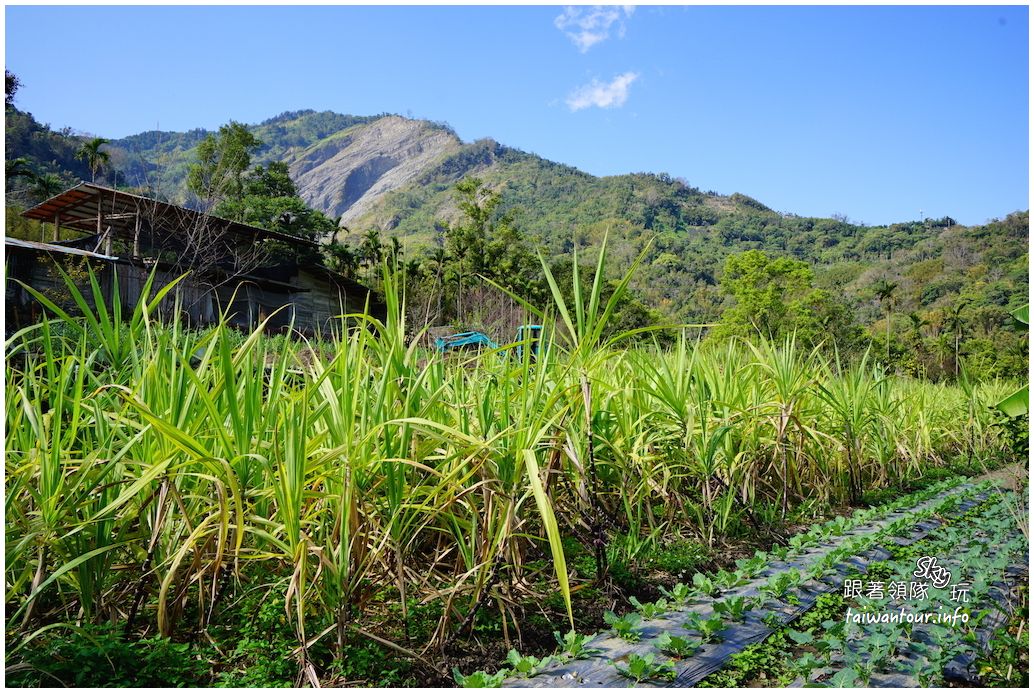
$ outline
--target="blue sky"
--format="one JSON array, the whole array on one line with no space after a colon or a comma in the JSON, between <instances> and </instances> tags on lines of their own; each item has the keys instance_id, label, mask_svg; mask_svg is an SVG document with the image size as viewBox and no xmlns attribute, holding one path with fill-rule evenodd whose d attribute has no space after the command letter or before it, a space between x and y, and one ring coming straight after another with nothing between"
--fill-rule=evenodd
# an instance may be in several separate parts
<instances>
[{"instance_id":1,"label":"blue sky","mask_svg":"<svg viewBox=\"0 0 1034 693\"><path fill-rule=\"evenodd\" d=\"M635 9L578 7L305 7L114 7L6 7L6 66L24 82L15 103L44 122L113 138L153 129L215 128L231 119L255 123L287 110L310 108L357 114L389 112L449 122L466 141L485 136L601 176L637 171L667 172L705 190L749 194L779 211L821 216L837 213L871 224L949 215L964 223L979 223L1029 206L1029 147L1028 7L640 7Z\"/></svg>"}]
</instances>

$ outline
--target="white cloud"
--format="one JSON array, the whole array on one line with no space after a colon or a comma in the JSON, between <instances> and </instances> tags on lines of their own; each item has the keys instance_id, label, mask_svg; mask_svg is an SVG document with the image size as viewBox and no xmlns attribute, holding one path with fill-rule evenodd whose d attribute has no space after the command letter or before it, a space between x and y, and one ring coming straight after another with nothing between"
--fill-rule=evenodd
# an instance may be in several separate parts
<instances>
[{"instance_id":1,"label":"white cloud","mask_svg":"<svg viewBox=\"0 0 1034 693\"><path fill-rule=\"evenodd\" d=\"M610 83L603 83L596 79L587 84L577 88L569 94L566 100L566 104L571 111L577 111L593 106L601 108L617 108L623 106L627 100L631 85L640 76L636 72L627 72L617 76Z\"/></svg>"},{"instance_id":2,"label":"white cloud","mask_svg":"<svg viewBox=\"0 0 1034 693\"><path fill-rule=\"evenodd\" d=\"M555 26L564 33L583 53L587 52L592 46L609 38L611 27L617 22L616 32L619 37L623 37L625 32L625 19L631 16L636 8L632 6L606 6L572 7L568 6L554 21Z\"/></svg>"}]
</instances>

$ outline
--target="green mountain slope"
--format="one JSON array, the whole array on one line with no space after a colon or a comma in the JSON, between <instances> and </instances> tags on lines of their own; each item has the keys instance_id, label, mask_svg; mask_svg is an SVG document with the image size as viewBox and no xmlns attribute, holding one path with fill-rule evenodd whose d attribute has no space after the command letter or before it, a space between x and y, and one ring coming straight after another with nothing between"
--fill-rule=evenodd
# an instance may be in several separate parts
<instances>
[{"instance_id":1,"label":"green mountain slope","mask_svg":"<svg viewBox=\"0 0 1034 693\"><path fill-rule=\"evenodd\" d=\"M744 194L719 195L663 174L638 173L600 178L487 139L464 144L447 125L389 115L351 116L329 112L289 111L249 128L264 142L254 162L285 161L305 202L342 222L340 238L357 243L361 234L373 228L402 239L408 259L420 258L440 236L440 223L460 220L455 183L474 175L502 197L499 213L512 214L521 233L548 256L560 256L576 246L591 251L608 235L615 273L645 249L646 257L633 285L640 297L670 320L715 322L730 302L719 286L725 259L732 254L754 249L803 260L814 266L817 284L839 296L877 341L883 338L887 310L873 288L882 282L896 285L891 301L893 349L930 352L916 358L947 364L948 341L976 359L1015 353L1025 343L1013 334L1008 311L1027 301L1028 215L1025 211L982 226L961 227L948 218L870 227L839 220L779 214ZM200 129L187 132L146 132L109 143L111 162L99 181L135 187L175 202L190 204L184 180L197 145L208 133ZM24 155L38 171L57 173L70 184L89 175L85 165L73 158L80 141L70 130L54 131L16 109L7 108L7 160ZM966 337L953 344L960 329Z\"/></svg>"}]
</instances>

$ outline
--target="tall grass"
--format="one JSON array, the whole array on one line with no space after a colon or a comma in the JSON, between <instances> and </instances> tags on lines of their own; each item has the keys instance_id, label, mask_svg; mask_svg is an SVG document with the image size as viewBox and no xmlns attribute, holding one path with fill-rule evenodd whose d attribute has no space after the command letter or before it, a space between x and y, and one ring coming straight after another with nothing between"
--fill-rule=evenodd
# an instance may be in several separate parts
<instances>
[{"instance_id":1,"label":"tall grass","mask_svg":"<svg viewBox=\"0 0 1034 693\"><path fill-rule=\"evenodd\" d=\"M8 632L23 640L55 621L150 624L165 634L204 628L238 585L259 574L279 596L298 636L300 671L316 679L306 649L325 637L341 648L364 629L364 615L374 599L389 593L405 608L413 599L441 603L441 617L429 650L464 634L484 608L501 612L508 627L519 628L516 605L557 589L571 611L569 575L562 538L574 537L597 557L597 579L604 579L616 537L631 557L667 532L718 544L744 522L766 532L755 510L772 503L783 513L803 500L839 503L859 500L864 491L910 480L959 456L990 457L1003 452L988 406L1014 389L1010 383L954 386L903 379L882 372L865 359L849 364L826 360L789 340L702 347L683 333L672 348L626 347L621 338L603 336L620 290L603 302L603 256L587 295L576 274L572 306L550 275L555 304L542 316L548 332L537 360L507 352L449 360L425 351L403 325L404 301L386 281L387 320L351 315L334 343L315 346L305 360L263 336L263 325L242 338L224 323L199 333L151 319L170 286L141 301L129 318L90 306L71 288L86 318L74 318L49 305L55 320L21 331L7 342L5 522ZM315 614L333 614L333 624L313 633Z\"/></svg>"}]
</instances>

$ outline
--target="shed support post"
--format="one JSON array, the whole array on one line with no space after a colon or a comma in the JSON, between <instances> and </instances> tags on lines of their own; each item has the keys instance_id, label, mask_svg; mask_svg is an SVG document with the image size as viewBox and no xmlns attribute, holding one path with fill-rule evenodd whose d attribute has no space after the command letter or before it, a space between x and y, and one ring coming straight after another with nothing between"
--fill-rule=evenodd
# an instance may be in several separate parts
<instances>
[{"instance_id":1,"label":"shed support post","mask_svg":"<svg viewBox=\"0 0 1034 693\"><path fill-rule=\"evenodd\" d=\"M97 199L98 210L97 208L96 231L99 237L102 233L103 225L103 215L102 206L103 198L102 194L98 194ZM105 254L110 256L112 249L112 241L109 230L103 237Z\"/></svg>"},{"instance_id":2,"label":"shed support post","mask_svg":"<svg viewBox=\"0 0 1034 693\"><path fill-rule=\"evenodd\" d=\"M59 241L59 224L60 212L55 213L54 222L53 241Z\"/></svg>"},{"instance_id":3,"label":"shed support post","mask_svg":"<svg viewBox=\"0 0 1034 693\"><path fill-rule=\"evenodd\" d=\"M136 205L133 247L133 257L140 257L140 246L139 241L141 224L140 215L139 204Z\"/></svg>"}]
</instances>

